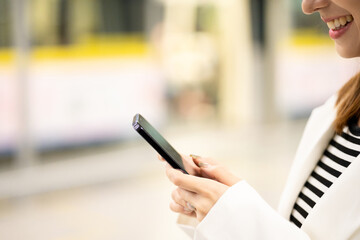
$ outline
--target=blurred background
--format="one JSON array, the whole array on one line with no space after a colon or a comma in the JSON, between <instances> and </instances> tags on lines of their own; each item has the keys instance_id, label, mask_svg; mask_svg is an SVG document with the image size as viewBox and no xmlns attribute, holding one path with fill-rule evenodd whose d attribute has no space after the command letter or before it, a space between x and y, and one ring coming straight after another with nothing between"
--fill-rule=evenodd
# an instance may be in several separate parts
<instances>
[{"instance_id":1,"label":"blurred background","mask_svg":"<svg viewBox=\"0 0 360 240\"><path fill-rule=\"evenodd\" d=\"M177 215L171 212L168 207L173 187L165 177L163 164L157 160L157 155L131 127L132 117L139 112L155 126L179 152L212 157L227 166L257 189L272 207L276 207L307 118L313 108L320 105L359 70L359 60L342 59L336 54L333 42L329 39L327 27L317 15L305 16L301 10L301 1L283 0L74 0L0 0L0 239L51 239L186 239L186 235L175 225Z\"/></svg>"}]
</instances>

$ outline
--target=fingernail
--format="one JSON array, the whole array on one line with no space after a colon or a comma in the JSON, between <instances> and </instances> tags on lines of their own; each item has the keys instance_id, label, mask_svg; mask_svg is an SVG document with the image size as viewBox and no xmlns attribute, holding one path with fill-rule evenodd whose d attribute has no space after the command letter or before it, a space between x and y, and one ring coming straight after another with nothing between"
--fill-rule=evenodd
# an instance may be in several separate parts
<instances>
[{"instance_id":1,"label":"fingernail","mask_svg":"<svg viewBox=\"0 0 360 240\"><path fill-rule=\"evenodd\" d=\"M209 163L201 162L197 165L201 168L206 168L210 167L210 164Z\"/></svg>"},{"instance_id":2,"label":"fingernail","mask_svg":"<svg viewBox=\"0 0 360 240\"><path fill-rule=\"evenodd\" d=\"M192 154L190 154L190 158L191 157L194 159L200 158L200 156Z\"/></svg>"}]
</instances>

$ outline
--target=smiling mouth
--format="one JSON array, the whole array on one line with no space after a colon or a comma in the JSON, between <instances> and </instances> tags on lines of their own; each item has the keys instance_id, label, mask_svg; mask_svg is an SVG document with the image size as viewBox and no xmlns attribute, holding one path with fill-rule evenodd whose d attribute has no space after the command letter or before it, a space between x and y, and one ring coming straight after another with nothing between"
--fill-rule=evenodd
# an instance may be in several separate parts
<instances>
[{"instance_id":1,"label":"smiling mouth","mask_svg":"<svg viewBox=\"0 0 360 240\"><path fill-rule=\"evenodd\" d=\"M349 16L344 16L337 19L332 20L327 22L328 28L335 31L341 29L345 27L354 20L352 15L347 15Z\"/></svg>"}]
</instances>

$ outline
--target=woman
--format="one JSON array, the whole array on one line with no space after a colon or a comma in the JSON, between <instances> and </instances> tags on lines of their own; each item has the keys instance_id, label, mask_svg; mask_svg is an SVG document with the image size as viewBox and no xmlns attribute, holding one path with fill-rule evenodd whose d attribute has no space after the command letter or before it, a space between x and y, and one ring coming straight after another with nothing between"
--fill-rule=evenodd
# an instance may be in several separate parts
<instances>
[{"instance_id":1,"label":"woman","mask_svg":"<svg viewBox=\"0 0 360 240\"><path fill-rule=\"evenodd\" d=\"M360 73L347 82L345 86L322 106L314 110L309 120L304 133L281 200L278 212L274 211L256 192L250 185L209 159L193 156L184 158L186 169L191 175L184 174L167 165L166 172L169 179L178 187L172 194L173 201L170 205L170 210L196 218L200 222L195 229L182 225L196 239L328 239L360 239L360 118ZM337 51L342 57L351 58L360 56L360 0L303 0L302 5L304 13L309 14L318 12L323 20L329 27L329 35L335 42Z\"/></svg>"}]
</instances>

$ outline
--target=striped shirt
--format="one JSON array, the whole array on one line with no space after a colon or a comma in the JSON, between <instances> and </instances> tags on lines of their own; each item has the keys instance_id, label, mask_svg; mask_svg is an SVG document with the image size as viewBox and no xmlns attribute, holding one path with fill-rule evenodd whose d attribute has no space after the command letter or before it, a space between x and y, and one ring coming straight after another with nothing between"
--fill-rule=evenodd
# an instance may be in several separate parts
<instances>
[{"instance_id":1,"label":"striped shirt","mask_svg":"<svg viewBox=\"0 0 360 240\"><path fill-rule=\"evenodd\" d=\"M341 134L335 134L317 165L310 175L303 187L295 203L290 217L290 221L300 228L307 217L311 212L312 209L320 199L337 179L356 158L360 152L360 128L357 124L357 120L354 119L349 122L348 126L346 126Z\"/></svg>"}]
</instances>

